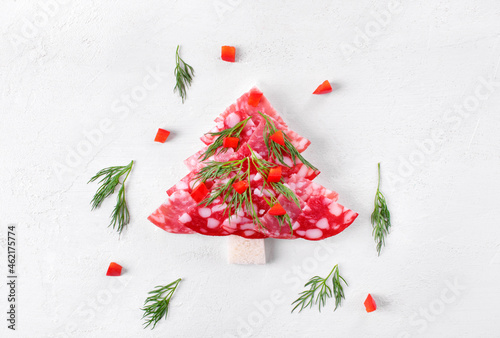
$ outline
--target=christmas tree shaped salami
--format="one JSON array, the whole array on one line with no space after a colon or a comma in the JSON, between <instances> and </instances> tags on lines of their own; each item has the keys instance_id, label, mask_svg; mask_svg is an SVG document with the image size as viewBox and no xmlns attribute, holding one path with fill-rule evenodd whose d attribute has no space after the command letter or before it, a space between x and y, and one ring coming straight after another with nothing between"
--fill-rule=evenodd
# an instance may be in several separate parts
<instances>
[{"instance_id":1,"label":"christmas tree shaped salami","mask_svg":"<svg viewBox=\"0 0 500 338\"><path fill-rule=\"evenodd\" d=\"M190 172L168 191L169 198L148 218L154 224L168 232L180 234L199 234L211 236L224 236L233 235L248 239L260 239L267 238L319 240L333 236L343 231L355 220L358 214L337 203L338 194L312 181L321 172L301 155L308 147L311 142L290 129L282 118L258 89L254 88L242 96L215 119L216 126L200 138L206 146L184 161ZM250 242L241 240L248 247Z\"/></svg>"}]
</instances>

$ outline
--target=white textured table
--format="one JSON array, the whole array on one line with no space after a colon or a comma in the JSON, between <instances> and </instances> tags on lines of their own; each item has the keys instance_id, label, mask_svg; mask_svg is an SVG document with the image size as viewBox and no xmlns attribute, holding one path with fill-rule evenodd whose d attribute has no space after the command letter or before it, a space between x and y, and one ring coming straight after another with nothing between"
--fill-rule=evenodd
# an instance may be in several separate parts
<instances>
[{"instance_id":1,"label":"white textured table","mask_svg":"<svg viewBox=\"0 0 500 338\"><path fill-rule=\"evenodd\" d=\"M88 2L44 0L40 1L3 1L0 6L0 136L1 284L0 288L1 336L36 337L490 337L498 336L500 265L500 207L498 170L500 163L500 33L498 1L433 1L426 5L416 2L326 1L298 4L282 1L150 1ZM340 202L361 214L345 233L320 243L301 241L267 241L269 263L264 266L228 266L224 238L166 234L145 219L165 199L165 190L187 172L181 161L201 147L198 137L211 125L213 118L253 85L258 85L292 128L313 141L306 156L323 171L316 180L340 193ZM89 203L97 186L85 184L103 166L126 164L132 159L137 161L127 186L132 222L121 237L107 227L114 197L91 213ZM316 309L290 314L291 304L307 279L317 274L326 275L337 262L349 284L343 305L334 313L331 300L320 314ZM393 215L393 230L380 258L376 255L369 221L376 185L376 163L382 161L383 187ZM142 330L140 308L151 287L180 278L184 279L175 295L169 315L154 331ZM7 330L6 243L7 225L17 224L18 250L17 333ZM172 93L175 45L181 44L183 58L195 68L196 76L185 105ZM237 64L219 61L220 45L237 46ZM127 269L121 278L104 277L109 261L117 261ZM337 85L332 94L314 97L311 93L326 78ZM166 144L152 143L158 126L174 132ZM374 295L380 308L368 315L362 304L368 292ZM152 72L154 76L144 89L144 79Z\"/></svg>"}]
</instances>

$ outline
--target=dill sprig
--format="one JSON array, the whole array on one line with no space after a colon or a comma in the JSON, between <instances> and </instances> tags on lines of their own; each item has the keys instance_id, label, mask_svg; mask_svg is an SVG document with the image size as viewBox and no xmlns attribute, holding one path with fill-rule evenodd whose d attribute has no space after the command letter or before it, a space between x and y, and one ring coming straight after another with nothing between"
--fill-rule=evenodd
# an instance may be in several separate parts
<instances>
[{"instance_id":1,"label":"dill sprig","mask_svg":"<svg viewBox=\"0 0 500 338\"><path fill-rule=\"evenodd\" d=\"M217 152L218 148L223 146L224 138L229 137L239 137L242 131L251 117L249 117L242 121L241 121L231 128L225 129L221 131L213 133L208 133L213 136L218 136L214 142L209 146L205 152L199 157L200 161L204 161L210 157L218 153L225 153L229 148L222 148Z\"/></svg>"},{"instance_id":2,"label":"dill sprig","mask_svg":"<svg viewBox=\"0 0 500 338\"><path fill-rule=\"evenodd\" d=\"M318 304L319 310L326 305L327 298L335 297L335 305L334 312L341 304L342 299L345 299L342 282L347 286L348 285L344 278L340 275L338 265L335 265L327 277L323 278L316 276L313 277L303 286L310 289L301 292L298 299L293 302L292 305L296 304L292 311L293 312L299 308L299 312L308 307L312 308L313 305ZM332 284L330 288L328 284L331 275Z\"/></svg>"},{"instance_id":3,"label":"dill sprig","mask_svg":"<svg viewBox=\"0 0 500 338\"><path fill-rule=\"evenodd\" d=\"M178 44L176 51L176 66L174 72L176 79L176 84L174 88L174 92L177 91L182 99L182 104L185 101L187 88L190 86L194 75L194 70L189 64L185 63L183 59L180 57L179 52L180 47Z\"/></svg>"},{"instance_id":4,"label":"dill sprig","mask_svg":"<svg viewBox=\"0 0 500 338\"><path fill-rule=\"evenodd\" d=\"M260 112L258 113L265 119L266 123L264 130L264 142L269 152L269 156L274 158L284 165L290 167L289 165L284 162L284 154L289 154L295 166L297 158L305 165L314 170L318 169L305 159L293 145L290 140L288 136L284 132L283 134L285 145L281 145L275 142L271 142L270 137L272 135L278 131L273 121L267 116Z\"/></svg>"},{"instance_id":5,"label":"dill sprig","mask_svg":"<svg viewBox=\"0 0 500 338\"><path fill-rule=\"evenodd\" d=\"M130 221L130 216L126 202L125 187L125 183L131 171L134 161L131 161L127 166L119 166L109 167L101 170L90 179L88 183L93 182L100 178L99 183L100 185L91 202L92 210L93 210L101 206L102 202L109 196L114 193L115 189L118 185L122 176L125 175L118 193L117 202L111 215L111 221L109 226L111 226L121 234L124 228Z\"/></svg>"},{"instance_id":6,"label":"dill sprig","mask_svg":"<svg viewBox=\"0 0 500 338\"><path fill-rule=\"evenodd\" d=\"M202 168L195 178L196 182L200 180L204 182L207 180L217 178L222 180L227 179L227 182L215 186L210 193L199 205L209 205L218 198L222 198L222 204L226 204L225 212L228 218L231 223L231 216L237 214L237 212L245 208L252 216L254 224L262 226L262 224L253 205L251 181L250 179L250 160L247 156L245 159L223 162L210 161L206 167ZM237 182L246 179L249 185L246 191L240 194L234 191L232 185ZM246 170L243 170L243 164L247 163ZM228 178L232 173L235 176Z\"/></svg>"},{"instance_id":7,"label":"dill sprig","mask_svg":"<svg viewBox=\"0 0 500 338\"><path fill-rule=\"evenodd\" d=\"M374 201L374 210L371 216L371 221L373 228L372 234L376 243L377 243L376 248L379 256L381 252L382 246L385 246L385 238L390 231L391 224L390 215L385 197L380 190L380 183L381 179L380 172L380 163L378 163L378 183L377 190Z\"/></svg>"},{"instance_id":8,"label":"dill sprig","mask_svg":"<svg viewBox=\"0 0 500 338\"><path fill-rule=\"evenodd\" d=\"M198 181L204 182L217 178L221 180L225 179L233 172L239 169L241 170L243 163L248 159L244 158L246 159L228 161L224 162L211 161L207 163L207 165L200 169L194 178L194 186Z\"/></svg>"},{"instance_id":9,"label":"dill sprig","mask_svg":"<svg viewBox=\"0 0 500 338\"><path fill-rule=\"evenodd\" d=\"M295 193L289 188L287 186L280 182L273 182L269 185L277 192L285 197L289 200L292 201L300 208L300 202L297 197Z\"/></svg>"},{"instance_id":10,"label":"dill sprig","mask_svg":"<svg viewBox=\"0 0 500 338\"><path fill-rule=\"evenodd\" d=\"M278 193L282 195L288 199L288 200L292 201L296 204L298 208L301 208L300 202L297 197L295 193L289 188L280 182L272 182L268 184ZM293 228L292 221L289 215L287 214L280 216L275 216L278 222L280 229L285 224L289 226L290 232L290 236L293 237ZM271 196L271 201L269 201L264 197L268 205L272 206L279 201L277 199L275 196ZM266 181L264 181L264 185L263 190L266 189Z\"/></svg>"},{"instance_id":11,"label":"dill sprig","mask_svg":"<svg viewBox=\"0 0 500 338\"><path fill-rule=\"evenodd\" d=\"M165 286L156 286L154 290L147 293L150 295L145 301L144 306L141 310L145 311L144 312L142 319L145 319L144 328L146 328L152 325L151 329L154 329L161 318L167 318L168 311L170 302L173 295L181 280L181 277L175 281Z\"/></svg>"}]
</instances>

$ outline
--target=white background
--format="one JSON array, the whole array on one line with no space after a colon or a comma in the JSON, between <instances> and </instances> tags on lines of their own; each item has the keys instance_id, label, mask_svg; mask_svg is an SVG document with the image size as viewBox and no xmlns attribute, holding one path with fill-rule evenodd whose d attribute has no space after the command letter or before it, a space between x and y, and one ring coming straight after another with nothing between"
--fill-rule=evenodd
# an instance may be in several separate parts
<instances>
[{"instance_id":1,"label":"white background","mask_svg":"<svg viewBox=\"0 0 500 338\"><path fill-rule=\"evenodd\" d=\"M0 6L0 141L1 272L6 275L6 225L17 224L18 248L18 329L14 335L7 329L6 314L0 315L0 336L39 337L412 337L499 337L500 306L500 209L498 169L500 164L500 75L500 3L496 1L401 1L396 11L389 2L361 1L272 1L68 1L44 10L43 1L3 1ZM313 141L305 156L323 171L317 181L339 192L341 203L360 213L355 223L342 234L322 242L267 240L269 264L262 266L235 266L226 264L226 239L165 233L145 219L166 199L165 190L188 172L181 161L203 146L198 137L212 126L213 118L254 85L258 85L292 128ZM115 198L110 198L98 211L91 212L89 203L98 185L85 183L102 167L127 164L133 158L137 162L126 184L132 221L121 237L107 226ZM290 314L291 304L310 276L327 274L336 263L349 284L342 307L334 312L331 300L320 314L316 309ZM153 331L142 329L140 308L149 289L183 277L167 318ZM382 162L383 186L393 217L393 229L381 256L377 258L369 221L376 187L376 164ZM172 91L175 48L180 43L183 58L194 67L196 75L185 105ZM139 91L149 69L161 69L161 81L127 112L122 98ZM220 45L237 46L237 63L220 61ZM110 260L122 264L126 270L120 279L104 276ZM326 78L335 85L334 93L314 97L311 92ZM166 144L152 142L159 126L173 131ZM367 315L362 301L372 292L380 308ZM6 282L0 282L0 314L8 311ZM101 123L111 123L111 130L99 131ZM88 133L94 135L92 146L86 141ZM497 82L488 88L483 82Z\"/></svg>"}]
</instances>

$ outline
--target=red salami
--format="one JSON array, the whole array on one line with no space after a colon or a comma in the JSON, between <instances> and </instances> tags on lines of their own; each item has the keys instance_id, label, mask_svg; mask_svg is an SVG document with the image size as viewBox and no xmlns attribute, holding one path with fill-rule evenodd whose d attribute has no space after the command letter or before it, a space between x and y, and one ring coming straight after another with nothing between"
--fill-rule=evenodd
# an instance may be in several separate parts
<instances>
[{"instance_id":1,"label":"red salami","mask_svg":"<svg viewBox=\"0 0 500 338\"><path fill-rule=\"evenodd\" d=\"M167 232L183 234L190 234L195 232L186 227L179 221L179 217L183 214L185 210L193 208L196 204L187 191L180 190L173 193L164 204L163 204L152 214L148 218L150 221Z\"/></svg>"},{"instance_id":2,"label":"red salami","mask_svg":"<svg viewBox=\"0 0 500 338\"><path fill-rule=\"evenodd\" d=\"M236 235L247 238L267 238L320 240L340 233L356 219L357 214L337 203L338 194L312 181L320 172L309 164L300 154L310 146L310 141L290 130L278 113L272 107L263 95L259 100L255 97L250 100L247 92L215 119L216 126L210 132L219 132L232 128L242 121L249 118L239 135L234 135L232 130L225 134L231 137L238 136L238 147L234 149L230 148L219 148L206 159L202 160L209 146L221 136L206 134L201 139L207 146L184 161L190 172L167 192L170 198L150 216L149 220L166 231L174 233L198 233L203 235L216 236ZM265 136L271 130L281 138L269 141L279 143L283 153L277 153L273 145L264 143ZM194 186L203 182L206 197L198 197L198 204L191 196ZM281 174L273 178L272 184L265 178L276 165L281 165ZM233 185L234 181L246 182L236 190ZM282 132L291 143L283 143ZM296 157L295 162L291 159L292 149ZM213 196L208 205L206 200L201 200ZM278 206L280 213L276 212Z\"/></svg>"},{"instance_id":3,"label":"red salami","mask_svg":"<svg viewBox=\"0 0 500 338\"><path fill-rule=\"evenodd\" d=\"M248 115L253 116L255 115L260 122L260 118L258 112L260 112L270 117L281 125L286 128L287 125L282 118L271 105L265 96L263 94L257 106L253 106L248 104L248 99L251 92L259 89L253 88L248 92L242 95L235 103L230 106L221 114L214 120L217 124L224 121L229 114L239 111L245 111Z\"/></svg>"},{"instance_id":4,"label":"red salami","mask_svg":"<svg viewBox=\"0 0 500 338\"><path fill-rule=\"evenodd\" d=\"M307 202L306 208L304 208L294 224L295 232L298 237L310 240L321 240L336 235L346 229L357 218L358 214L342 206L334 201L323 196L311 196Z\"/></svg>"},{"instance_id":5,"label":"red salami","mask_svg":"<svg viewBox=\"0 0 500 338\"><path fill-rule=\"evenodd\" d=\"M204 154L208 148L208 145L198 152L194 154L185 160L184 159L184 163L188 168L189 170L193 171L197 171L206 165L207 162L212 161L216 161L223 162L237 159L242 158L240 154L235 152L233 149L228 149L226 152L217 154L217 155L209 157L206 161L200 162L200 155Z\"/></svg>"},{"instance_id":6,"label":"red salami","mask_svg":"<svg viewBox=\"0 0 500 338\"><path fill-rule=\"evenodd\" d=\"M278 201L282 207L286 210L287 214L292 220L291 226L292 224L292 231L287 223L281 225L277 217L269 215L267 212L262 219L262 222L264 226L262 232L270 237L274 238L289 239L293 239L297 238L295 232L294 225L295 221L300 214L305 205L304 201L299 197L300 207L299 207L292 201L281 195L278 197Z\"/></svg>"},{"instance_id":7,"label":"red salami","mask_svg":"<svg viewBox=\"0 0 500 338\"><path fill-rule=\"evenodd\" d=\"M287 181L287 185L299 196L305 201L307 202L311 196L324 196L334 201L338 201L338 194L334 191L329 190L322 186L316 183L309 179L299 176L301 175L293 174Z\"/></svg>"},{"instance_id":8,"label":"red salami","mask_svg":"<svg viewBox=\"0 0 500 338\"><path fill-rule=\"evenodd\" d=\"M225 129L232 128L242 121L243 121L250 116L244 111L235 111L226 116L223 121L218 121L215 127L201 137L201 140L207 145L212 144L217 137L211 134L216 133L221 131ZM242 131L240 136L241 140L241 144L244 144L250 137L255 129L256 125L251 118L246 124Z\"/></svg>"}]
</instances>

